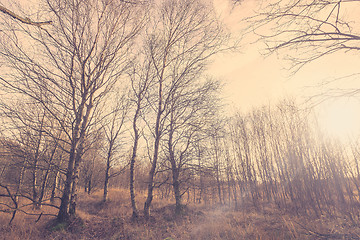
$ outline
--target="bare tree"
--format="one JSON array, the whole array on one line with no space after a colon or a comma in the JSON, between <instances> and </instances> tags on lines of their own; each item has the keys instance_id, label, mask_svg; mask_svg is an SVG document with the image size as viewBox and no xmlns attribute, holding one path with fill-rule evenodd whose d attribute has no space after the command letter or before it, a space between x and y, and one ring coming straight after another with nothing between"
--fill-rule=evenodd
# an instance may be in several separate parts
<instances>
[{"instance_id":1,"label":"bare tree","mask_svg":"<svg viewBox=\"0 0 360 240\"><path fill-rule=\"evenodd\" d=\"M103 150L107 151L106 146L107 144L105 139L101 130L97 130L88 134L86 142L86 149L84 149L84 153L82 156L82 161L80 166L80 170L79 181L83 184L85 192L87 192L89 195L99 187L103 186L104 178L104 170L106 170L106 156L103 155ZM106 151L105 155L108 153Z\"/></svg>"},{"instance_id":2,"label":"bare tree","mask_svg":"<svg viewBox=\"0 0 360 240\"><path fill-rule=\"evenodd\" d=\"M230 141L233 150L234 168L240 192L240 198L242 202L251 201L255 207L260 208L266 203L273 203L279 208L298 214L319 217L323 215L333 216L340 213L347 216L351 220L357 219L356 215L358 211L355 207L358 201L354 189L358 188L356 169L357 158L353 159L344 146L339 142L327 139L319 132L319 128L311 113L302 111L293 100L281 101L276 107L269 106L256 109L245 115L237 114L232 120L230 126Z\"/></svg>"},{"instance_id":3,"label":"bare tree","mask_svg":"<svg viewBox=\"0 0 360 240\"><path fill-rule=\"evenodd\" d=\"M164 132L164 139L166 143L164 148L166 160L169 162L172 175L172 183L176 204L175 213L179 215L182 211L182 196L187 190L181 189L189 182L194 163L192 158L196 157L196 151L197 147L203 139L199 138L199 133L208 130L215 115L219 107L218 102L218 97L216 94L220 87L219 82L210 79L202 83L202 79L200 78L189 78L186 82L185 78L180 85L174 86L171 96L169 99L169 105L167 109L169 118L166 120L164 126L166 130Z\"/></svg>"},{"instance_id":4,"label":"bare tree","mask_svg":"<svg viewBox=\"0 0 360 240\"><path fill-rule=\"evenodd\" d=\"M47 25L52 23L52 21L34 21L27 17L23 17L0 5L0 11L9 16L15 19L16 20L20 21L20 22L25 24L32 25L39 27L44 26L42 25Z\"/></svg>"},{"instance_id":5,"label":"bare tree","mask_svg":"<svg viewBox=\"0 0 360 240\"><path fill-rule=\"evenodd\" d=\"M42 29L29 30L26 26L21 25L15 26L19 31L1 31L0 57L6 60L6 66L2 66L5 73L1 78L1 83L9 92L15 92L25 100L34 99L58 125L60 129L64 133L68 158L65 184L58 216L58 221L67 221L71 215L75 215L79 168L84 151L88 132L92 129L93 116L108 92L117 82L124 68L125 57L132 42L142 26L141 6L120 1L101 1L97 0L87 1L48 0L44 2L44 9L53 20L53 24L46 30ZM28 48L29 42L34 47Z\"/></svg>"},{"instance_id":6,"label":"bare tree","mask_svg":"<svg viewBox=\"0 0 360 240\"><path fill-rule=\"evenodd\" d=\"M121 146L122 136L124 132L124 124L129 110L129 106L130 102L126 98L126 90L123 94L114 98L113 101L115 100L115 105L111 112L107 121L103 125L105 136L106 148L105 146L106 158L105 156L106 162L105 173L103 193L103 201L106 202L108 197L108 192L109 180L114 177L118 175L121 171L116 171L112 173L113 168L115 164L115 158L119 156Z\"/></svg>"},{"instance_id":7,"label":"bare tree","mask_svg":"<svg viewBox=\"0 0 360 240\"><path fill-rule=\"evenodd\" d=\"M34 207L40 208L42 204L43 198L46 192L49 178L53 171L56 164L58 153L62 151L59 147L59 140L61 133L52 128L48 116L44 110L39 107L36 103L32 102L26 103L18 103L10 107L4 105L0 106L2 115L6 121L3 126L7 129L7 133L4 139L3 145L16 156L24 160L18 167L21 169L19 178L18 195L22 196L21 189L22 181L24 176L31 175L27 182L31 182L31 194L27 197L33 201ZM57 138L53 138L52 135L57 135Z\"/></svg>"},{"instance_id":8,"label":"bare tree","mask_svg":"<svg viewBox=\"0 0 360 240\"><path fill-rule=\"evenodd\" d=\"M164 131L163 125L165 120L168 116L168 110L171 97L179 85L183 84L192 77L197 77L203 70L209 57L213 55L220 50L224 41L224 32L212 11L210 7L197 0L191 0L183 1L174 0L170 1L161 1L159 5L155 6L154 15L159 17L154 18L152 22L152 30L149 29L144 52L150 56L152 68L155 70L155 77L153 89L155 88L156 94L151 96L150 104L154 114L155 122L153 123L148 122L152 133L153 140L152 155L151 159L152 163L149 174L148 185L148 193L144 208L145 217L148 218L150 213L150 206L153 198L154 180L159 154L160 144Z\"/></svg>"},{"instance_id":9,"label":"bare tree","mask_svg":"<svg viewBox=\"0 0 360 240\"><path fill-rule=\"evenodd\" d=\"M131 101L135 107L132 120L133 140L133 144L130 162L129 186L132 209L133 210L132 219L137 219L138 215L138 211L136 206L135 191L134 183L135 181L135 165L138 155L138 149L139 141L141 136L141 132L139 128L139 121L142 115L144 115L143 111L146 109L147 105L145 101L146 99L146 95L149 94L149 88L154 78L154 74L152 72L152 65L151 60L149 56L147 56L142 64L134 62L130 69L129 74L131 82L132 92L131 97Z\"/></svg>"},{"instance_id":10,"label":"bare tree","mask_svg":"<svg viewBox=\"0 0 360 240\"><path fill-rule=\"evenodd\" d=\"M294 54L287 54L296 70L297 70L305 64L329 54L339 51L359 51L360 31L356 17L356 13L346 14L344 13L350 9L359 7L359 2L355 0L344 1L340 0L322 1L312 1L308 0L304 1L292 1L283 0L279 1L263 1L261 10L254 17L250 17L248 20L251 25L250 29L266 41L269 50L272 52L283 49L291 50L295 50Z\"/></svg>"}]
</instances>

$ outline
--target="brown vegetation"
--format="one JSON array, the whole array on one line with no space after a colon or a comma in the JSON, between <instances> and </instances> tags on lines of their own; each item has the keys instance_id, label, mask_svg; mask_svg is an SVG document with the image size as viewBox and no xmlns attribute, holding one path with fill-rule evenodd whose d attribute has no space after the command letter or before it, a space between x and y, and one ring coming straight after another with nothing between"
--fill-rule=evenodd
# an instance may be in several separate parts
<instances>
[{"instance_id":1,"label":"brown vegetation","mask_svg":"<svg viewBox=\"0 0 360 240\"><path fill-rule=\"evenodd\" d=\"M35 223L37 217L19 214L12 225L8 225L9 215L4 213L0 214L1 222L0 235L2 239L100 239L209 239L360 239L360 228L340 217L318 219L309 217L301 217L280 210L271 205L265 206L259 211L250 206L242 206L236 210L226 205L198 205L190 204L186 206L180 216L174 216L175 203L171 201L154 198L151 222L140 218L136 222L132 221L132 211L127 191L123 189L109 189L109 201L104 203L102 199L102 192L98 191L92 195L80 194L78 213L79 218L74 221L69 225L54 224L51 217L42 217L39 222ZM139 200L144 201L146 196L138 194Z\"/></svg>"},{"instance_id":2,"label":"brown vegetation","mask_svg":"<svg viewBox=\"0 0 360 240\"><path fill-rule=\"evenodd\" d=\"M295 101L289 100L225 117L220 98L221 82L205 76L206 67L212 56L232 47L227 46L229 38L211 5L199 0L163 0L147 5L146 1L139 2L91 0L84 1L46 0L39 12L57 20L44 29L5 20L0 33L0 67L4 74L0 78L0 120L2 124L0 130L0 187L1 237L7 239L293 239L359 239L360 203L359 141L345 143L324 136L312 111L301 109Z\"/></svg>"}]
</instances>

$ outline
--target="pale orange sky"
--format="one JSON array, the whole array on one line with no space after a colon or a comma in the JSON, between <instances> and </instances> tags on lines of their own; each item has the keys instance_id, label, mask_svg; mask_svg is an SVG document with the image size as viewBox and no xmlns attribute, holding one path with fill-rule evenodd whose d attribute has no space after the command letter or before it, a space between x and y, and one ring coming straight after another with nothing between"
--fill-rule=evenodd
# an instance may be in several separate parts
<instances>
[{"instance_id":1,"label":"pale orange sky","mask_svg":"<svg viewBox=\"0 0 360 240\"><path fill-rule=\"evenodd\" d=\"M349 79L338 81L330 86L314 87L326 81L360 72L359 70L360 62L360 56L351 52L345 53L341 52L329 55L322 58L307 65L294 75L290 76L290 71L286 70L289 65L282 59L287 52L281 51L278 56L272 55L266 58L259 53L264 50L265 46L262 42L254 44L245 44L254 40L245 38L240 53L227 54L216 59L210 68L210 72L226 82L226 86L224 92L227 98L227 102L242 110L248 110L252 107L270 103L275 103L285 97L295 97L301 101L306 99L321 92L327 92L331 88L343 88L348 87L360 89L360 85L359 76ZM237 30L241 28L241 19L252 14L253 10L256 6L257 1L251 0L244 0L242 4L231 10L231 5L225 6L224 0L214 0L214 4L218 6L218 12L225 20L228 26L236 36Z\"/></svg>"},{"instance_id":2,"label":"pale orange sky","mask_svg":"<svg viewBox=\"0 0 360 240\"><path fill-rule=\"evenodd\" d=\"M248 110L252 107L270 103L275 103L285 97L294 97L303 100L320 92L327 92L327 87L313 87L325 81L359 72L358 67L360 64L360 57L352 53L337 53L322 58L306 66L295 75L290 77L290 72L284 69L288 65L281 59L285 53L281 52L279 57L275 55L265 58L258 52L263 50L265 45L261 43L253 44L247 44L254 40L245 38L239 53L228 53L216 58L210 67L210 73L217 77L222 79L226 84L224 91L226 102L229 106L229 109L238 108L242 110ZM243 0L241 4L233 9L230 0L212 0L217 7L218 13L225 21L228 27L233 33L235 38L240 36L238 30L242 28L241 19L252 14L259 1L255 0ZM340 81L332 87L343 87L346 85L355 88L360 88L360 82L358 77L344 81ZM37 0L17 0L11 1L27 5L31 2L36 4ZM10 0L3 0L2 4L8 6ZM33 12L28 7L25 11ZM356 12L356 18L360 18Z\"/></svg>"}]
</instances>

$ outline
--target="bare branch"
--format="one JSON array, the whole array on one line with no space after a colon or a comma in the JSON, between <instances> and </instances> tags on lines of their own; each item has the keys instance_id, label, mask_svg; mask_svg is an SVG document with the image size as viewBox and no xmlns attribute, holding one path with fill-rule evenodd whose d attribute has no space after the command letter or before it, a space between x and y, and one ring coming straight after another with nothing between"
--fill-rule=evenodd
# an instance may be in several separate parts
<instances>
[{"instance_id":1,"label":"bare branch","mask_svg":"<svg viewBox=\"0 0 360 240\"><path fill-rule=\"evenodd\" d=\"M52 23L52 21L48 21L38 22L33 21L30 19L26 17L22 17L13 12L6 8L0 5L0 11L8 15L16 20L20 21L20 22L25 24L32 25L39 27L45 25L53 24Z\"/></svg>"}]
</instances>

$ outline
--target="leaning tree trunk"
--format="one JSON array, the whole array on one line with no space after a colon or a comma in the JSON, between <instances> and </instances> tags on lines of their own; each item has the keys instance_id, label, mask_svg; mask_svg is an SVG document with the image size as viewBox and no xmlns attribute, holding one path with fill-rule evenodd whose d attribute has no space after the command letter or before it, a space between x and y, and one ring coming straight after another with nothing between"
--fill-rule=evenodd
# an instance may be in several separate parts
<instances>
[{"instance_id":1,"label":"leaning tree trunk","mask_svg":"<svg viewBox=\"0 0 360 240\"><path fill-rule=\"evenodd\" d=\"M76 214L77 196L79 177L80 165L84 151L85 145L84 147L85 142L86 132L88 125L89 118L93 107L93 98L94 92L92 91L89 95L89 97L88 104L85 103L86 107L86 110L84 115L82 115L82 122L80 132L79 145L76 152L74 166L73 177L73 181L70 201L69 206L69 212L70 216L75 216ZM87 102L86 97L84 97L84 102ZM90 188L89 190L88 194L90 192Z\"/></svg>"},{"instance_id":2,"label":"leaning tree trunk","mask_svg":"<svg viewBox=\"0 0 360 240\"><path fill-rule=\"evenodd\" d=\"M140 103L141 99L139 97L137 104L137 109L134 116L133 122L134 138L134 142L131 160L130 163L130 183L129 181L131 202L133 212L132 214L132 218L135 219L138 217L138 213L136 205L135 197L134 184L134 177L135 165L137 153L137 149L138 145L139 135L137 127L137 121L140 110Z\"/></svg>"},{"instance_id":3,"label":"leaning tree trunk","mask_svg":"<svg viewBox=\"0 0 360 240\"><path fill-rule=\"evenodd\" d=\"M38 207L41 208L42 206L43 199L46 191L48 180L50 174L51 166L53 160L57 149L58 143L57 141L56 144L53 149L51 154L48 160L48 164L47 169L43 178L42 184L40 189L39 194L37 201ZM54 198L53 195L52 198Z\"/></svg>"},{"instance_id":4,"label":"leaning tree trunk","mask_svg":"<svg viewBox=\"0 0 360 240\"><path fill-rule=\"evenodd\" d=\"M147 198L144 205L144 215L145 219L149 219L150 215L150 209L151 203L153 199L153 190L154 186L153 184L156 167L158 156L159 147L160 141L160 137L158 133L156 136L154 151L154 155L152 165L149 173L148 186L148 193Z\"/></svg>"},{"instance_id":5,"label":"leaning tree trunk","mask_svg":"<svg viewBox=\"0 0 360 240\"><path fill-rule=\"evenodd\" d=\"M108 188L110 176L111 160L113 150L114 142L115 144L115 139L111 139L109 143L109 148L107 154L106 164L105 175L104 183L103 196L103 202L106 202L108 198ZM91 186L89 184L89 191L90 193L90 188Z\"/></svg>"},{"instance_id":6,"label":"leaning tree trunk","mask_svg":"<svg viewBox=\"0 0 360 240\"><path fill-rule=\"evenodd\" d=\"M37 208L40 209L42 206L43 199L45 194L46 188L47 183L50 170L50 167L47 168L49 169L47 169L43 178L42 184L40 189L38 199L36 200L37 204Z\"/></svg>"},{"instance_id":7,"label":"leaning tree trunk","mask_svg":"<svg viewBox=\"0 0 360 240\"><path fill-rule=\"evenodd\" d=\"M147 198L144 205L144 215L145 219L149 219L150 213L150 208L153 197L153 190L154 186L153 184L155 172L157 164L159 149L160 141L161 137L160 124L161 116L163 111L162 106L163 87L163 83L164 67L166 62L166 58L164 58L164 60L163 64L164 64L159 83L159 89L158 96L159 98L156 121L155 126L155 134L154 153L151 168L149 173L148 186L148 193Z\"/></svg>"},{"instance_id":8,"label":"leaning tree trunk","mask_svg":"<svg viewBox=\"0 0 360 240\"><path fill-rule=\"evenodd\" d=\"M106 202L108 199L108 189L109 181L110 175L109 177L110 167L110 162L108 158L107 162L105 174L104 184L103 195L103 202Z\"/></svg>"},{"instance_id":9,"label":"leaning tree trunk","mask_svg":"<svg viewBox=\"0 0 360 240\"><path fill-rule=\"evenodd\" d=\"M66 178L60 205L59 211L56 219L60 222L65 222L70 219L70 215L75 214L75 209L74 202L76 199L72 197L73 204L72 209L70 214L70 209L71 197L74 193L76 189L76 186L73 186L76 177L76 173L78 173L77 168L79 165L79 161L81 157L79 150L79 142L83 141L82 130L80 130L80 125L82 120L85 122L85 119L83 120L83 115L85 104L84 98L83 101L78 112L77 117L72 136L71 146L66 174Z\"/></svg>"}]
</instances>

